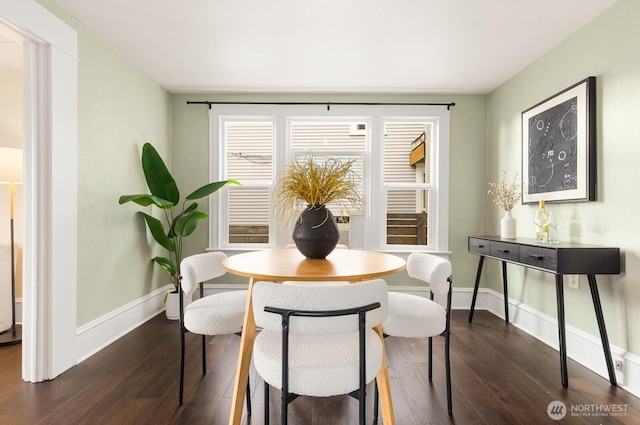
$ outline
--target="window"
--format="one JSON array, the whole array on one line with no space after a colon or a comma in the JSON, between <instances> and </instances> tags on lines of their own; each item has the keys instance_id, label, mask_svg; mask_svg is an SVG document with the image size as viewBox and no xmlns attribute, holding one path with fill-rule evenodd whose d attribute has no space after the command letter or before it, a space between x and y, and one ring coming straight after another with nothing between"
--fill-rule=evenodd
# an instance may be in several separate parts
<instances>
[{"instance_id":1,"label":"window","mask_svg":"<svg viewBox=\"0 0 640 425\"><path fill-rule=\"evenodd\" d=\"M222 163L225 177L220 179L233 178L242 182L242 186L229 186L225 199L227 216L226 225L219 228L224 241L221 245L241 245L268 244L273 237L270 231L271 225L270 203L273 184L273 165L274 122L262 119L243 119L233 118L223 121L221 128L221 140L225 141L223 147L225 151Z\"/></svg>"},{"instance_id":2,"label":"window","mask_svg":"<svg viewBox=\"0 0 640 425\"><path fill-rule=\"evenodd\" d=\"M429 161L432 157L430 147L432 124L423 118L415 121L384 121L384 182L386 205L386 239L382 245L390 245L428 246L431 237L428 224L428 217L433 215L428 210L430 192L432 188L431 183ZM410 159L413 151L419 149L425 153L414 161Z\"/></svg>"},{"instance_id":3,"label":"window","mask_svg":"<svg viewBox=\"0 0 640 425\"><path fill-rule=\"evenodd\" d=\"M446 106L392 105L367 106L323 105L239 105L214 105L210 113L210 177L212 181L233 178L242 182L242 186L228 186L210 201L210 247L217 249L245 249L282 247L291 242L292 224L286 226L276 221L271 196L278 174L293 157L311 155L317 158L327 157L354 160L354 171L362 180L363 211L351 213L349 217L340 217L340 212L333 209L343 233L341 242L353 247L377 250L417 250L444 251L448 250L448 128L449 112Z\"/></svg>"}]
</instances>

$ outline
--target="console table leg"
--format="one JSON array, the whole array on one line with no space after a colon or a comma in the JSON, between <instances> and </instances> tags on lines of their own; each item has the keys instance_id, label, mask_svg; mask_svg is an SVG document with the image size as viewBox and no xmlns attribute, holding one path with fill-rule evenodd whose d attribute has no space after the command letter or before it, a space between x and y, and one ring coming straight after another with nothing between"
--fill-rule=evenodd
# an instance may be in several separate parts
<instances>
[{"instance_id":1,"label":"console table leg","mask_svg":"<svg viewBox=\"0 0 640 425\"><path fill-rule=\"evenodd\" d=\"M504 305L505 311L505 321L508 325L509 321L509 305L508 296L507 273L507 265L505 261L502 261L502 265L503 285Z\"/></svg>"},{"instance_id":2,"label":"console table leg","mask_svg":"<svg viewBox=\"0 0 640 425\"><path fill-rule=\"evenodd\" d=\"M566 342L565 317L564 312L564 299L563 276L562 274L556 274L556 284L557 306L559 341L561 376L562 385L564 388L568 388L568 369L567 365Z\"/></svg>"},{"instance_id":3,"label":"console table leg","mask_svg":"<svg viewBox=\"0 0 640 425\"><path fill-rule=\"evenodd\" d=\"M484 261L485 257L480 255L479 259L474 289L471 306L468 320L470 324L472 321L475 307L480 280Z\"/></svg>"},{"instance_id":4,"label":"console table leg","mask_svg":"<svg viewBox=\"0 0 640 425\"><path fill-rule=\"evenodd\" d=\"M589 283L590 289L600 333L604 353L610 381L611 385L617 386L617 380L613 363L603 314L595 275L587 275Z\"/></svg>"}]
</instances>

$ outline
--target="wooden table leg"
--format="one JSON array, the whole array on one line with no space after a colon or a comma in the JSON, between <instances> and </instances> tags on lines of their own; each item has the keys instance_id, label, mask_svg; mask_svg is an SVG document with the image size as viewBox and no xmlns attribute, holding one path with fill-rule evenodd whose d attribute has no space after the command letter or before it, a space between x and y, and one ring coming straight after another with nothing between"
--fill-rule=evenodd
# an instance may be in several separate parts
<instances>
[{"instance_id":1,"label":"wooden table leg","mask_svg":"<svg viewBox=\"0 0 640 425\"><path fill-rule=\"evenodd\" d=\"M375 329L379 336L383 342L383 348L382 367L376 378L380 398L382 418L384 425L395 425L395 421L391 395L390 385L387 364L387 360L384 345L382 326L378 325Z\"/></svg>"},{"instance_id":2,"label":"wooden table leg","mask_svg":"<svg viewBox=\"0 0 640 425\"><path fill-rule=\"evenodd\" d=\"M256 327L252 305L252 292L254 281L251 277L248 288L248 293L238 358L232 402L229 425L240 425L241 421L245 394L249 375L253 345L255 339Z\"/></svg>"}]
</instances>

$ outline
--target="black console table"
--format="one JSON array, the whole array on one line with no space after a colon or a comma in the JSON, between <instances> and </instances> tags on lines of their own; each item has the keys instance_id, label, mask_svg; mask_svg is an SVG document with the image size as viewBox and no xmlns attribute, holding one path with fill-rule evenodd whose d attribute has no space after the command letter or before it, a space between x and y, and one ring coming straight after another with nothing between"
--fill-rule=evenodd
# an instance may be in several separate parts
<instances>
[{"instance_id":1,"label":"black console table","mask_svg":"<svg viewBox=\"0 0 640 425\"><path fill-rule=\"evenodd\" d=\"M505 320L509 323L507 276L506 264L510 263L555 274L557 306L562 387L568 388L568 376L566 354L566 335L565 327L563 274L583 274L587 276L601 338L610 381L612 385L617 385L615 373L595 275L600 274L620 274L620 255L619 248L613 248L567 243L554 244L540 243L532 239L502 239L498 236L469 236L468 241L468 252L480 255L469 318L469 322L472 322L482 268L486 257L502 261Z\"/></svg>"}]
</instances>

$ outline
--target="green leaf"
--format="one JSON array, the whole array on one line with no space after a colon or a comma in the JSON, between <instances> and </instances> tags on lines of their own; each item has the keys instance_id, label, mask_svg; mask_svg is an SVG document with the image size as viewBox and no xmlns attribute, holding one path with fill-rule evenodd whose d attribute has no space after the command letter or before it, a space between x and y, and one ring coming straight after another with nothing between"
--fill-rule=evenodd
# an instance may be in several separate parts
<instances>
[{"instance_id":1,"label":"green leaf","mask_svg":"<svg viewBox=\"0 0 640 425\"><path fill-rule=\"evenodd\" d=\"M186 208L182 214L185 214L195 210L197 207L197 203L192 203Z\"/></svg>"},{"instance_id":2,"label":"green leaf","mask_svg":"<svg viewBox=\"0 0 640 425\"><path fill-rule=\"evenodd\" d=\"M124 195L119 198L119 204L123 204L129 202L133 202L142 206L148 206L152 204L157 206L162 209L170 209L175 205L171 202L166 200L152 195L144 194L138 194L136 195Z\"/></svg>"},{"instance_id":3,"label":"green leaf","mask_svg":"<svg viewBox=\"0 0 640 425\"><path fill-rule=\"evenodd\" d=\"M174 223L174 230L176 234L181 237L185 237L188 236L194 232L197 226L198 221L207 218L209 214L199 211L191 211L188 213L182 214L178 217L176 219Z\"/></svg>"},{"instance_id":4,"label":"green leaf","mask_svg":"<svg viewBox=\"0 0 640 425\"><path fill-rule=\"evenodd\" d=\"M171 228L169 232L168 237L172 238L176 236L177 235L175 230L176 222L181 219L182 216L189 213L189 212L194 211L197 207L197 203L193 203L190 205L181 213L175 218L171 226Z\"/></svg>"},{"instance_id":5,"label":"green leaf","mask_svg":"<svg viewBox=\"0 0 640 425\"><path fill-rule=\"evenodd\" d=\"M180 197L178 188L174 179L167 168L164 162L154 147L148 143L144 143L142 155L142 165L148 187L152 195L167 200L175 205L178 204Z\"/></svg>"},{"instance_id":6,"label":"green leaf","mask_svg":"<svg viewBox=\"0 0 640 425\"><path fill-rule=\"evenodd\" d=\"M170 260L166 258L157 256L159 257L153 257L152 261L159 265L162 269L166 271L170 276L174 276L178 273L177 268L174 263Z\"/></svg>"},{"instance_id":7,"label":"green leaf","mask_svg":"<svg viewBox=\"0 0 640 425\"><path fill-rule=\"evenodd\" d=\"M142 214L153 237L160 245L166 249L171 252L176 252L176 247L174 241L165 234L164 228L162 224L159 220L154 217L140 211L139 214Z\"/></svg>"},{"instance_id":8,"label":"green leaf","mask_svg":"<svg viewBox=\"0 0 640 425\"><path fill-rule=\"evenodd\" d=\"M226 181L213 182L201 187L189 195L184 199L189 200L194 200L202 198L210 195L218 190L227 184L240 185L242 184L236 180L224 180Z\"/></svg>"}]
</instances>

